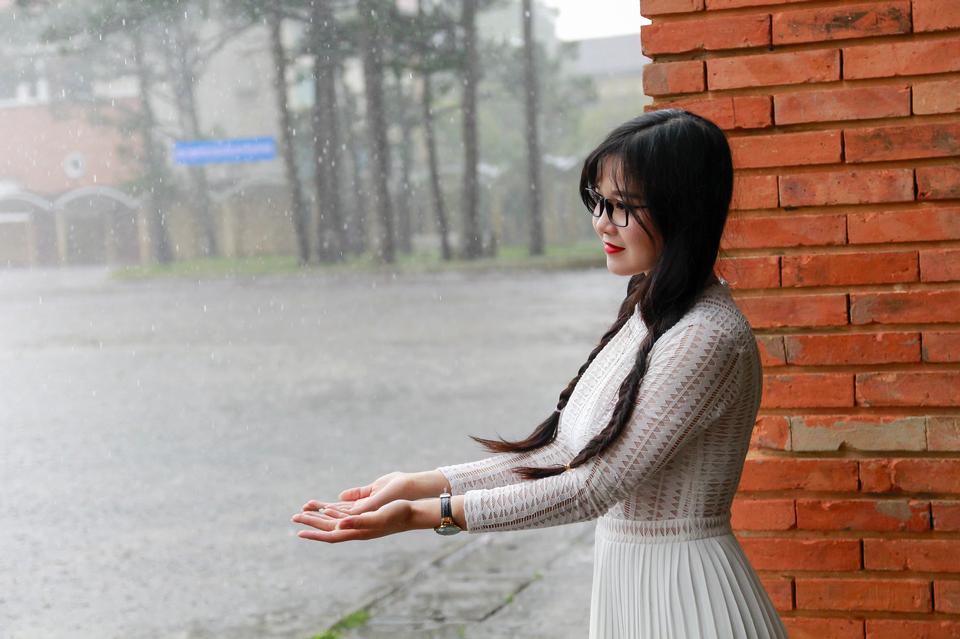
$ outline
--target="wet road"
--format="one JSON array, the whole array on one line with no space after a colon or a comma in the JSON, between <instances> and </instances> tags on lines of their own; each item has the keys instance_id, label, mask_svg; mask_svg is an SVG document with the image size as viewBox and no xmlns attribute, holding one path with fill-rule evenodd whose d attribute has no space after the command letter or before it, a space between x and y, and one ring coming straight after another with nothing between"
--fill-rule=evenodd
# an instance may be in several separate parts
<instances>
[{"instance_id":1,"label":"wet road","mask_svg":"<svg viewBox=\"0 0 960 639\"><path fill-rule=\"evenodd\" d=\"M628 281L605 270L497 273L290 275L203 280L112 281L101 268L60 270L0 270L0 637L40 639L49 637L104 638L308 637L334 621L370 590L400 576L455 541L424 530L370 541L327 545L300 539L290 517L309 498L334 500L339 491L393 470L416 471L487 456L467 435L522 437L553 410L558 396L612 320Z\"/></svg>"}]
</instances>

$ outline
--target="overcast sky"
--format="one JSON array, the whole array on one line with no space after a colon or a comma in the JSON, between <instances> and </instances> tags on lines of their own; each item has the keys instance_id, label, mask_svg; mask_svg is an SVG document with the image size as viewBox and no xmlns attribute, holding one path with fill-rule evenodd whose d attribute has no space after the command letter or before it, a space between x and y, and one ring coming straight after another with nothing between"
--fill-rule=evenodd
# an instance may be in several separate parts
<instances>
[{"instance_id":1,"label":"overcast sky","mask_svg":"<svg viewBox=\"0 0 960 639\"><path fill-rule=\"evenodd\" d=\"M639 34L639 28L642 23L650 23L647 19L641 18L639 10L639 0L594 0L589 2L582 0L543 0L544 4L559 9L556 25L557 37L562 40L575 40L616 35Z\"/></svg>"}]
</instances>

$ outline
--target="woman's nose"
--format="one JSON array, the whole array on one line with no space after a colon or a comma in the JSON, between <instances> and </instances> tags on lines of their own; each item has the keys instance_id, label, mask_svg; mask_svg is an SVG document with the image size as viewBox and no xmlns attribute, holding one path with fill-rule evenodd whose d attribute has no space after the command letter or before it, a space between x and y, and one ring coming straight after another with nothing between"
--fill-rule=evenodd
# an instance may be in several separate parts
<instances>
[{"instance_id":1,"label":"woman's nose","mask_svg":"<svg viewBox=\"0 0 960 639\"><path fill-rule=\"evenodd\" d=\"M605 212L598 217L594 218L596 229L608 235L616 235L618 227L614 226Z\"/></svg>"}]
</instances>

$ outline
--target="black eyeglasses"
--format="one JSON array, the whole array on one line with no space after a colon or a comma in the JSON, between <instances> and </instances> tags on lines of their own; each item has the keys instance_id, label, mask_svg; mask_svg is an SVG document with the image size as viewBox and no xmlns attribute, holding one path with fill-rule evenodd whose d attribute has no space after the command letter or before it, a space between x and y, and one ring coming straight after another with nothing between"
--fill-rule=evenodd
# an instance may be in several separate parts
<instances>
[{"instance_id":1,"label":"black eyeglasses","mask_svg":"<svg viewBox=\"0 0 960 639\"><path fill-rule=\"evenodd\" d=\"M629 221L629 217L634 216L639 223L639 215L636 208L643 208L644 204L639 207L631 207L618 200L614 200L606 198L590 185L584 188L585 199L584 197L585 205L594 217L599 218L605 211L611 223L619 227L626 227Z\"/></svg>"}]
</instances>

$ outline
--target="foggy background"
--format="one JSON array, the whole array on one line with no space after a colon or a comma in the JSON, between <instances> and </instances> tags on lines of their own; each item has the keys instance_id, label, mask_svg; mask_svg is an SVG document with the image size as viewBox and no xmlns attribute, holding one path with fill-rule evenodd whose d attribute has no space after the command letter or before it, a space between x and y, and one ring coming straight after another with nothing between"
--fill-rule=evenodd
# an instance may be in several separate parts
<instances>
[{"instance_id":1,"label":"foggy background","mask_svg":"<svg viewBox=\"0 0 960 639\"><path fill-rule=\"evenodd\" d=\"M560 394L615 316L627 279L612 276L577 190L583 157L614 127L644 110L637 2L372 0L280 2L175 0L42 2L0 0L0 497L0 637L318 637L370 591L382 588L467 535L443 539L431 531L333 545L299 539L289 518L308 499L330 500L393 469L414 472L488 456L466 435L524 437L551 412ZM548 544L552 530L519 533Z\"/></svg>"}]
</instances>

